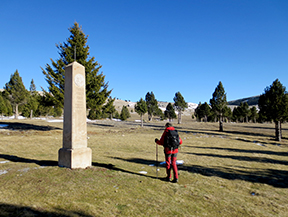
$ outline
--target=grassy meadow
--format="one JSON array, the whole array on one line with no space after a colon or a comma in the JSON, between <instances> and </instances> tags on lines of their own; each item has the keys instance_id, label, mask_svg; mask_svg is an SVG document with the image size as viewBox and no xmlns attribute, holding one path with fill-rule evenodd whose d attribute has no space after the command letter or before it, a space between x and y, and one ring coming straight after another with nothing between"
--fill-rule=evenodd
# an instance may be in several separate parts
<instances>
[{"instance_id":1,"label":"grassy meadow","mask_svg":"<svg viewBox=\"0 0 288 217\"><path fill-rule=\"evenodd\" d=\"M156 172L156 146L153 139L160 137L164 129L165 122L153 122L145 123L143 128L135 121L119 122L105 120L87 123L88 145L92 150L92 168L74 170L57 167L58 151L62 146L62 123L50 122L43 120L18 120L0 121L0 124L8 124L7 128L0 128L0 216L183 216L288 216L288 124L283 124L283 140L277 143L274 139L274 124L260 124L228 123L224 124L224 133L218 132L218 123L197 123L188 118L180 125L174 124L183 141L177 160L183 160L184 164L179 166L179 183L166 182L161 179L166 176L164 166L159 166L158 179ZM164 161L163 148L159 146L159 163Z\"/></svg>"}]
</instances>

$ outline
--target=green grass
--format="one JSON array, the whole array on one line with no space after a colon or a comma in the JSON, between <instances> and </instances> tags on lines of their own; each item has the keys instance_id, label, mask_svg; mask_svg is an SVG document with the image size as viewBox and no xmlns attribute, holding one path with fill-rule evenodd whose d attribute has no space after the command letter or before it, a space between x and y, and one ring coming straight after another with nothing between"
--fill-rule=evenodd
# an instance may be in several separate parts
<instances>
[{"instance_id":1,"label":"green grass","mask_svg":"<svg viewBox=\"0 0 288 217\"><path fill-rule=\"evenodd\" d=\"M275 142L274 137L274 124L224 124L225 133L218 132L218 123L197 123L186 119L182 125L174 124L184 142L177 159L185 161L184 166L179 166L179 183L175 184L162 181L160 177L165 177L165 168L161 166L156 179L156 166L148 166L155 163L156 155L156 146L153 139L161 137L165 122L157 122L147 123L144 128L139 127L140 123L128 122L123 123L108 121L99 121L88 124L88 145L92 150L93 167L73 170L57 167L58 151L62 146L62 123L49 123L44 121L28 120L19 121L3 121L9 124L9 129L0 130L0 162L9 161L0 165L0 210L0 216L287 216L288 210L288 124L283 125L283 142ZM163 149L159 145L159 162L164 161ZM139 174L144 170L148 174Z\"/></svg>"}]
</instances>

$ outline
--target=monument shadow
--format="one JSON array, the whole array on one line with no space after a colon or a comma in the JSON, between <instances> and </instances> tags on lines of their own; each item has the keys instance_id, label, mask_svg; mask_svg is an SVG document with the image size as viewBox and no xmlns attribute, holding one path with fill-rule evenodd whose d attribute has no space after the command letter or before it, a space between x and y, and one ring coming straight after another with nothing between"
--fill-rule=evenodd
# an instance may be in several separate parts
<instances>
[{"instance_id":1,"label":"monument shadow","mask_svg":"<svg viewBox=\"0 0 288 217\"><path fill-rule=\"evenodd\" d=\"M45 131L58 130L62 130L61 128L49 126L45 126L39 125L31 124L16 122L0 122L0 125L8 125L3 127L0 129L16 130L23 131L30 130Z\"/></svg>"},{"instance_id":2,"label":"monument shadow","mask_svg":"<svg viewBox=\"0 0 288 217\"><path fill-rule=\"evenodd\" d=\"M65 210L57 208L57 212L45 211L42 209L33 208L28 206L14 205L15 204L0 203L0 217L9 217L14 216L29 217L33 216L50 217L69 217L74 216L87 217L91 217L93 216L83 213L85 212L79 211L75 211ZM64 213L68 213L69 214L64 214Z\"/></svg>"}]
</instances>

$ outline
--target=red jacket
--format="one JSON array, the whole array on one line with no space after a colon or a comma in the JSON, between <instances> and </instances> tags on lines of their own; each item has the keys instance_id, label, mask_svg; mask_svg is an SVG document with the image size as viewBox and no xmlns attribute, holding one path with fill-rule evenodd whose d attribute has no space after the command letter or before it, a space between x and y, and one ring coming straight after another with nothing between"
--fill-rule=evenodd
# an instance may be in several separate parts
<instances>
[{"instance_id":1,"label":"red jacket","mask_svg":"<svg viewBox=\"0 0 288 217\"><path fill-rule=\"evenodd\" d=\"M173 127L169 127L165 129L160 139L160 140L157 141L157 142L158 145L162 145L163 147L164 143L164 139L166 134L169 130L175 130L175 128ZM164 150L165 154L173 154L178 153L178 147L177 149L171 150L167 147L165 147ZM182 140L179 136L180 144L180 145L182 144Z\"/></svg>"}]
</instances>

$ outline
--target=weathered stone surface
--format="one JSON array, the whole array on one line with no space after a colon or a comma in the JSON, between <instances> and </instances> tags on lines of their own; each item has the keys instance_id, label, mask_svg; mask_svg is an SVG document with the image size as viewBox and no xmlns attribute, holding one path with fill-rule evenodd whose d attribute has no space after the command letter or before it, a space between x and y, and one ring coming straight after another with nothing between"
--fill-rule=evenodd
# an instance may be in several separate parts
<instances>
[{"instance_id":1,"label":"weathered stone surface","mask_svg":"<svg viewBox=\"0 0 288 217\"><path fill-rule=\"evenodd\" d=\"M64 105L64 113L63 136L63 147L59 151L59 156L58 165L60 166L72 168L85 168L91 166L92 160L92 153L91 149L87 147L87 133L86 112L86 108L85 71L85 67L80 64L76 62L74 62L66 66L65 71L65 82Z\"/></svg>"}]
</instances>

